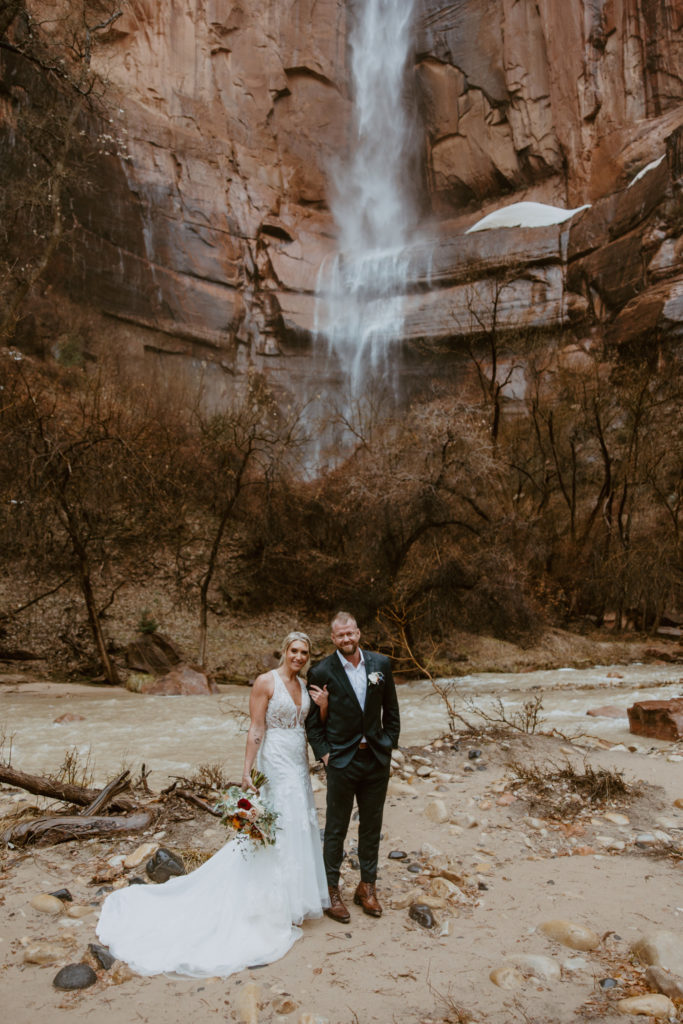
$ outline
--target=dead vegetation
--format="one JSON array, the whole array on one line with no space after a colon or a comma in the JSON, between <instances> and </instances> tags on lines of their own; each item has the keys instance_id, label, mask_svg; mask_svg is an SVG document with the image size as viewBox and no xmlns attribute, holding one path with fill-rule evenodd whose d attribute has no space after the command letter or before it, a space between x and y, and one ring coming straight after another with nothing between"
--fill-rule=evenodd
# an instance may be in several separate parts
<instances>
[{"instance_id":1,"label":"dead vegetation","mask_svg":"<svg viewBox=\"0 0 683 1024\"><path fill-rule=\"evenodd\" d=\"M176 778L171 785L157 794L150 789L147 780L149 775L144 764L136 780L127 768L99 790L82 784L93 779L89 753L83 763L75 749L66 752L61 767L54 773L44 776L28 774L0 761L0 783L56 802L22 806L0 818L0 841L13 849L96 838L106 838L119 833L141 832L153 825L164 825L189 820L185 809L188 803L215 817L220 817L214 809L220 791L231 785L219 764L202 764L191 778ZM191 860L201 863L201 852L188 850Z\"/></svg>"},{"instance_id":2,"label":"dead vegetation","mask_svg":"<svg viewBox=\"0 0 683 1024\"><path fill-rule=\"evenodd\" d=\"M563 764L557 764L551 761L544 763L512 761L507 766L515 776L512 787L527 798L530 811L540 817L565 819L577 817L585 809L593 810L607 806L623 805L640 795L643 789L637 784L626 782L621 771L613 769L595 767L584 760L583 771L578 770L568 761Z\"/></svg>"}]
</instances>

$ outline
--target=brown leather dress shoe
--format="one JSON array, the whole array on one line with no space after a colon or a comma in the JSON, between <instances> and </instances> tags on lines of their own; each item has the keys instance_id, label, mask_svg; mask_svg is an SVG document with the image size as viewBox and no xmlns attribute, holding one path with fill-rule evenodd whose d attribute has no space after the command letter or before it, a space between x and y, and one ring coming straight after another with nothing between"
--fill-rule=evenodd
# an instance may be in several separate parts
<instances>
[{"instance_id":1,"label":"brown leather dress shoe","mask_svg":"<svg viewBox=\"0 0 683 1024\"><path fill-rule=\"evenodd\" d=\"M330 899L330 907L324 909L324 913L332 919L341 923L346 923L350 921L350 914L341 897L338 887L328 887L328 891Z\"/></svg>"},{"instance_id":2,"label":"brown leather dress shoe","mask_svg":"<svg viewBox=\"0 0 683 1024\"><path fill-rule=\"evenodd\" d=\"M354 903L361 906L364 913L374 917L380 917L382 914L382 908L378 901L374 883L368 883L360 882L357 887L354 896Z\"/></svg>"}]
</instances>

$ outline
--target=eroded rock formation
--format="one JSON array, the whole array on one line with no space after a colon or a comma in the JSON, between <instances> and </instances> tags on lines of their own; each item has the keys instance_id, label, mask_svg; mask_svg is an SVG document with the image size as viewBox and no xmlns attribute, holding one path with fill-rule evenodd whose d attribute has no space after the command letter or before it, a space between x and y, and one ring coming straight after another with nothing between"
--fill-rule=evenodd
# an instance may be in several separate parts
<instances>
[{"instance_id":1,"label":"eroded rock formation","mask_svg":"<svg viewBox=\"0 0 683 1024\"><path fill-rule=\"evenodd\" d=\"M683 7L674 0L461 0L456 4L421 0L416 27L416 86L423 133L425 228L414 247L405 336L426 341L479 333L495 302L500 329L531 326L552 331L571 325L579 338L599 326L620 342L635 343L653 328L678 333L683 316L683 267L680 241L683 101ZM206 359L235 376L251 362L267 361L271 372L285 383L299 356L314 365L315 284L322 260L334 249L335 229L328 208L329 163L346 151L350 108L346 43L351 4L338 0L131 0L93 51L93 60L109 83L105 99L109 114L93 175L97 188L74 198L80 233L60 280L71 296L114 317L122 345ZM567 207L593 204L567 224L535 230L505 229L466 236L465 230L491 208L528 198ZM0 78L8 91L22 56L9 49L0 56ZM636 173L663 158L636 182Z\"/></svg>"}]
</instances>

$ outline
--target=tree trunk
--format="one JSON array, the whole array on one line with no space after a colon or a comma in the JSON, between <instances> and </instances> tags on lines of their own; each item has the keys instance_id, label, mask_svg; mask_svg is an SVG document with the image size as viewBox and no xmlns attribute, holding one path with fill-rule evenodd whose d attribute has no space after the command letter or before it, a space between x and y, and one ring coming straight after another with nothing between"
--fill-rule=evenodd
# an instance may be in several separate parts
<instances>
[{"instance_id":1,"label":"tree trunk","mask_svg":"<svg viewBox=\"0 0 683 1024\"><path fill-rule=\"evenodd\" d=\"M75 840L81 840L146 829L153 821L156 815L153 811L148 810L131 815L109 816L68 816L39 818L11 827L2 834L1 840L14 846L21 847L41 842L55 844Z\"/></svg>"},{"instance_id":2,"label":"tree trunk","mask_svg":"<svg viewBox=\"0 0 683 1024\"><path fill-rule=\"evenodd\" d=\"M69 783L56 781L44 776L34 776L15 769L7 765L0 765L0 782L23 789L28 792L73 804L89 807L102 796L102 791L88 788ZM117 794L110 802L114 809L125 811L134 809L137 805L133 797Z\"/></svg>"}]
</instances>

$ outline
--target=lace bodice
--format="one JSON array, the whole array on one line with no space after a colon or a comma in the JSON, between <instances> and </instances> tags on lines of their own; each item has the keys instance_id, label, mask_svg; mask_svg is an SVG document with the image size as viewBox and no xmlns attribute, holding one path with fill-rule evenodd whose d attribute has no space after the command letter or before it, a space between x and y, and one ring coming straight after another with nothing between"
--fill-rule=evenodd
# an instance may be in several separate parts
<instances>
[{"instance_id":1,"label":"lace bodice","mask_svg":"<svg viewBox=\"0 0 683 1024\"><path fill-rule=\"evenodd\" d=\"M266 729L302 729L310 707L310 698L303 680L298 677L301 693L301 705L298 709L278 671L273 670L274 687L273 694L268 703L266 714Z\"/></svg>"}]
</instances>

